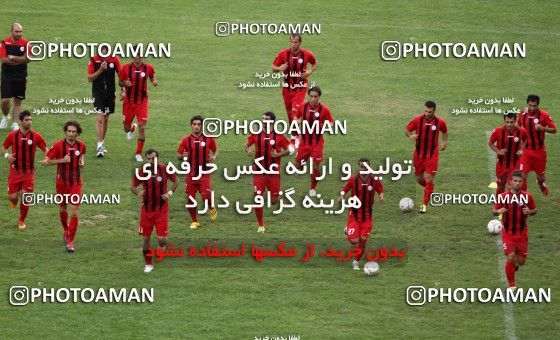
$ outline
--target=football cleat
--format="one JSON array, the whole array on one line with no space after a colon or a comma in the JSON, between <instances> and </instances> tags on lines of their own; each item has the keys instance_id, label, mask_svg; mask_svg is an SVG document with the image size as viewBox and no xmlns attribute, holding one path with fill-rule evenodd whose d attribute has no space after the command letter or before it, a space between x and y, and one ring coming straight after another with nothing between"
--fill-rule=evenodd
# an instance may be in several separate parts
<instances>
[{"instance_id":1,"label":"football cleat","mask_svg":"<svg viewBox=\"0 0 560 340\"><path fill-rule=\"evenodd\" d=\"M199 223L197 222L192 222L190 226L190 229L197 229L199 227Z\"/></svg>"},{"instance_id":2,"label":"football cleat","mask_svg":"<svg viewBox=\"0 0 560 340\"><path fill-rule=\"evenodd\" d=\"M425 204L422 204L419 209L420 214L421 213L425 213L427 212L427 208Z\"/></svg>"},{"instance_id":3,"label":"football cleat","mask_svg":"<svg viewBox=\"0 0 560 340\"><path fill-rule=\"evenodd\" d=\"M144 269L144 273L150 273L154 268L154 266L152 265L145 265Z\"/></svg>"},{"instance_id":4,"label":"football cleat","mask_svg":"<svg viewBox=\"0 0 560 340\"><path fill-rule=\"evenodd\" d=\"M218 215L217 210L216 208L210 208L209 211L210 217L212 221L215 221L216 220Z\"/></svg>"},{"instance_id":5,"label":"football cleat","mask_svg":"<svg viewBox=\"0 0 560 340\"><path fill-rule=\"evenodd\" d=\"M68 242L66 246L66 251L69 253L73 253L75 250L73 243L74 242Z\"/></svg>"},{"instance_id":6,"label":"football cleat","mask_svg":"<svg viewBox=\"0 0 560 340\"><path fill-rule=\"evenodd\" d=\"M542 185L538 185L543 195L544 196L548 196L549 192L549 190L546 184L543 181Z\"/></svg>"},{"instance_id":7,"label":"football cleat","mask_svg":"<svg viewBox=\"0 0 560 340\"><path fill-rule=\"evenodd\" d=\"M139 162L143 162L143 158L142 158L141 154L136 154L135 157L136 161Z\"/></svg>"},{"instance_id":8,"label":"football cleat","mask_svg":"<svg viewBox=\"0 0 560 340\"><path fill-rule=\"evenodd\" d=\"M25 222L21 221L18 221L18 228L20 231L24 231L26 229L26 225Z\"/></svg>"},{"instance_id":9,"label":"football cleat","mask_svg":"<svg viewBox=\"0 0 560 340\"><path fill-rule=\"evenodd\" d=\"M265 226L259 226L257 230L258 233L265 233Z\"/></svg>"},{"instance_id":10,"label":"football cleat","mask_svg":"<svg viewBox=\"0 0 560 340\"><path fill-rule=\"evenodd\" d=\"M8 116L3 115L2 120L0 122L0 129L6 129L8 125L9 121L9 120Z\"/></svg>"},{"instance_id":11,"label":"football cleat","mask_svg":"<svg viewBox=\"0 0 560 340\"><path fill-rule=\"evenodd\" d=\"M19 129L19 127L18 123L13 123L12 126L12 131L15 131Z\"/></svg>"},{"instance_id":12,"label":"football cleat","mask_svg":"<svg viewBox=\"0 0 560 340\"><path fill-rule=\"evenodd\" d=\"M352 266L354 270L360 270L359 263L358 261L354 260L353 259Z\"/></svg>"},{"instance_id":13,"label":"football cleat","mask_svg":"<svg viewBox=\"0 0 560 340\"><path fill-rule=\"evenodd\" d=\"M309 191L309 195L307 196L312 197L316 197L317 195L317 193L315 189L310 189Z\"/></svg>"},{"instance_id":14,"label":"football cleat","mask_svg":"<svg viewBox=\"0 0 560 340\"><path fill-rule=\"evenodd\" d=\"M98 158L102 158L104 155L104 153L103 146L99 146L96 151L96 155Z\"/></svg>"},{"instance_id":15,"label":"football cleat","mask_svg":"<svg viewBox=\"0 0 560 340\"><path fill-rule=\"evenodd\" d=\"M127 132L127 138L128 140L132 140L134 136L134 132L136 131L137 126L136 122L134 125L133 123L129 132Z\"/></svg>"}]
</instances>

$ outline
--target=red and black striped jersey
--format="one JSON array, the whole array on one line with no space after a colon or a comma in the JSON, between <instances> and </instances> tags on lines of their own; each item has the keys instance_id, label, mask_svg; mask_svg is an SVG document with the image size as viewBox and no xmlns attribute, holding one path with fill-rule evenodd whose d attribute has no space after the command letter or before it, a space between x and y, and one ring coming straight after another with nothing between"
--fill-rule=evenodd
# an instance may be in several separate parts
<instances>
[{"instance_id":1,"label":"red and black striped jersey","mask_svg":"<svg viewBox=\"0 0 560 340\"><path fill-rule=\"evenodd\" d=\"M434 155L439 156L438 140L439 132L447 133L447 126L445 121L441 118L434 116L430 119L426 118L425 113L417 116L407 125L406 129L410 132L415 131L418 136L416 140L415 152L417 156L423 159L432 157Z\"/></svg>"},{"instance_id":2,"label":"red and black striped jersey","mask_svg":"<svg viewBox=\"0 0 560 340\"><path fill-rule=\"evenodd\" d=\"M14 154L15 160L10 166L10 173L27 174L33 173L34 169L34 161L36 149L37 147L45 152L46 148L46 144L45 141L41 135L33 130L29 130L26 134L19 129L9 133L6 138L3 144L6 150L11 147L11 153Z\"/></svg>"},{"instance_id":3,"label":"red and black striped jersey","mask_svg":"<svg viewBox=\"0 0 560 340\"><path fill-rule=\"evenodd\" d=\"M114 96L116 88L115 83L115 74L119 73L121 69L121 66L119 58L110 56L104 59L98 55L97 55L90 59L88 66L88 75L95 73L101 66L104 61L107 63L107 69L98 76L92 83L92 94L94 97L99 95L108 96Z\"/></svg>"},{"instance_id":4,"label":"red and black striped jersey","mask_svg":"<svg viewBox=\"0 0 560 340\"><path fill-rule=\"evenodd\" d=\"M295 91L302 90L307 91L308 80L300 77L306 70L307 64L316 64L316 59L312 52L302 49L296 54L292 53L290 48L280 51L274 60L273 64L278 67L285 63L288 63L288 67L284 72L283 83L283 87L291 91ZM298 86L301 82L305 86Z\"/></svg>"},{"instance_id":5,"label":"red and black striped jersey","mask_svg":"<svg viewBox=\"0 0 560 340\"><path fill-rule=\"evenodd\" d=\"M370 219L372 216L372 209L374 202L375 193L381 193L384 191L384 187L379 180L370 175L366 179L362 179L358 173L352 176L345 185L342 190L344 193L351 192L351 197L356 196L361 203L360 208L353 208L349 210L349 215L353 215L357 221L364 221Z\"/></svg>"},{"instance_id":6,"label":"red and black striped jersey","mask_svg":"<svg viewBox=\"0 0 560 340\"><path fill-rule=\"evenodd\" d=\"M519 159L517 153L520 149L522 142L527 140L527 133L524 128L516 127L514 130L510 131L504 126L499 126L492 133L489 140L490 143L495 144L498 150L505 149L507 150L506 155L497 155L497 162L500 166L508 168L514 168L517 166Z\"/></svg>"},{"instance_id":7,"label":"red and black striped jersey","mask_svg":"<svg viewBox=\"0 0 560 340\"><path fill-rule=\"evenodd\" d=\"M255 145L255 159L263 156L263 160L260 162L266 170L271 170L272 163L277 165L276 171L281 171L280 167L281 157L272 157L270 152L274 151L279 152L283 149L288 149L289 143L285 136L281 134L260 132L260 134L248 136L247 146ZM253 165L253 170L258 170L257 165Z\"/></svg>"},{"instance_id":8,"label":"red and black striped jersey","mask_svg":"<svg viewBox=\"0 0 560 340\"><path fill-rule=\"evenodd\" d=\"M300 105L296 114L296 119L302 119L301 134L301 140L303 145L314 146L324 141L323 140L322 129L327 121L332 124L334 121L329 109L326 105L320 103L315 107L308 102L304 103L306 104ZM311 131L305 131L303 122L307 121L307 126L313 130Z\"/></svg>"},{"instance_id":9,"label":"red and black striped jersey","mask_svg":"<svg viewBox=\"0 0 560 340\"><path fill-rule=\"evenodd\" d=\"M140 172L141 176L134 177L133 182L133 186L136 187L142 184L144 192L143 197L143 209L146 211L157 211L167 209L168 205L167 201L162 198L162 195L168 192L168 188L167 183L169 179L174 182L178 179L174 173L168 173L165 165L158 163L157 168L153 165L147 168L147 173L145 173L143 168ZM137 177L147 177L147 179L140 179Z\"/></svg>"},{"instance_id":10,"label":"red and black striped jersey","mask_svg":"<svg viewBox=\"0 0 560 340\"><path fill-rule=\"evenodd\" d=\"M61 159L68 155L70 156L70 162L57 164L57 180L61 180L71 185L75 185L82 184L81 168L79 164L80 162L80 158L84 156L86 152L86 144L81 141L76 140L72 145L65 138L54 143L53 147L47 152L47 157L52 160Z\"/></svg>"},{"instance_id":11,"label":"red and black striped jersey","mask_svg":"<svg viewBox=\"0 0 560 340\"><path fill-rule=\"evenodd\" d=\"M528 140L526 148L530 150L539 150L545 148L545 131L537 131L535 126L538 124L545 127L549 127L556 128L556 126L550 115L546 111L540 110L536 114L530 113L527 109L523 109L520 113L517 121L517 125L526 129L528 136Z\"/></svg>"},{"instance_id":12,"label":"red and black striped jersey","mask_svg":"<svg viewBox=\"0 0 560 340\"><path fill-rule=\"evenodd\" d=\"M0 58L5 58L9 55L18 56L27 56L28 44L28 40L21 38L17 41L13 41L11 36L6 38L0 42ZM25 81L27 77L27 63L12 65L2 63L1 69L2 71L2 75L8 79L16 81Z\"/></svg>"},{"instance_id":13,"label":"red and black striped jersey","mask_svg":"<svg viewBox=\"0 0 560 340\"><path fill-rule=\"evenodd\" d=\"M494 204L494 209L498 210L505 207L507 210L502 216L503 227L502 232L511 236L519 235L519 234L527 232L527 225L526 221L528 215L523 214L522 208L527 207L532 210L536 208L532 195L528 192L522 191L518 194L514 194L510 190L500 194L498 198L498 202Z\"/></svg>"},{"instance_id":14,"label":"red and black striped jersey","mask_svg":"<svg viewBox=\"0 0 560 340\"><path fill-rule=\"evenodd\" d=\"M211 150L214 154L217 150L215 139L211 137L207 137L202 134L197 137L191 134L182 139L182 141L178 149L179 154L187 153L188 161L190 165L190 171L187 175L187 177L198 177L200 169L207 170L207 164L209 161L209 157Z\"/></svg>"},{"instance_id":15,"label":"red and black striped jersey","mask_svg":"<svg viewBox=\"0 0 560 340\"><path fill-rule=\"evenodd\" d=\"M132 62L123 66L119 74L119 79L123 82L129 79L132 84L131 87L126 88L126 93L125 100L132 103L137 104L143 102L144 100L148 100L147 84L148 78L153 79L155 73L154 68L151 64L143 63L136 67Z\"/></svg>"}]
</instances>

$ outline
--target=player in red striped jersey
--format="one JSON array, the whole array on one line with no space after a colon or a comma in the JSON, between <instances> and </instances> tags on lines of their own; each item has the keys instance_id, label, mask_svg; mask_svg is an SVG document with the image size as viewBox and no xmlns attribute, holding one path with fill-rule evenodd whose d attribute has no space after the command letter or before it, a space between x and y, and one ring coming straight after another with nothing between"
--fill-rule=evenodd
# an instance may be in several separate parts
<instances>
[{"instance_id":1,"label":"player in red striped jersey","mask_svg":"<svg viewBox=\"0 0 560 340\"><path fill-rule=\"evenodd\" d=\"M119 85L125 88L125 93L123 103L123 118L124 130L127 134L127 139L132 140L134 132L138 127L138 138L135 158L138 162L142 162L142 151L145 141L145 129L148 119L148 101L147 80L149 79L153 86L157 87L158 83L155 77L154 67L148 63L144 63L139 56L133 58L133 61L123 66L119 75ZM138 124L132 124L135 116Z\"/></svg>"},{"instance_id":2,"label":"player in red striped jersey","mask_svg":"<svg viewBox=\"0 0 560 340\"><path fill-rule=\"evenodd\" d=\"M540 101L540 97L536 95L529 95L527 98L527 108L521 111L517 123L518 126L526 129L528 134L528 141L521 159L521 170L524 176L523 186L522 190L527 190L527 178L529 173L533 171L536 173L537 183L544 196L548 196L549 190L545 182L545 174L547 154L546 148L544 143L545 139L545 133L556 134L556 126L549 113L539 108Z\"/></svg>"},{"instance_id":3,"label":"player in red striped jersey","mask_svg":"<svg viewBox=\"0 0 560 340\"><path fill-rule=\"evenodd\" d=\"M187 201L196 200L196 195L198 191L202 198L209 207L210 220L214 221L217 217L217 211L210 200L212 191L211 178L211 174L202 174L199 172L208 170L207 164L216 162L218 151L214 138L205 136L202 132L202 127L203 119L199 114L191 118L190 122L192 131L191 134L183 138L178 149L178 159L182 161L186 157L190 165L190 172L185 176ZM195 229L200 226L197 216L197 208L187 208L192 221L190 228Z\"/></svg>"},{"instance_id":4,"label":"player in red striped jersey","mask_svg":"<svg viewBox=\"0 0 560 340\"><path fill-rule=\"evenodd\" d=\"M528 243L528 235L527 216L537 214L537 209L531 194L522 190L523 175L521 171L514 171L512 175L511 186L510 190L500 194L502 200L497 202L493 208L494 215L503 214L502 242L507 261L505 265L505 271L510 287L515 287L515 273L519 267L524 265L527 257Z\"/></svg>"},{"instance_id":5,"label":"player in red striped jersey","mask_svg":"<svg viewBox=\"0 0 560 340\"><path fill-rule=\"evenodd\" d=\"M67 137L56 142L48 152L45 159L41 163L44 165L57 165L56 189L56 193L60 195L73 195L82 196L82 177L81 173L84 166L84 156L86 152L86 144L76 138L82 133L81 125L76 121L71 120L64 124L63 129ZM68 224L68 219L67 202L60 203L59 214L64 233L64 238L66 245L66 251L70 253L75 251L74 244L74 240L77 230L79 219L78 213L80 203L74 204L70 203L70 221Z\"/></svg>"},{"instance_id":6,"label":"player in red striped jersey","mask_svg":"<svg viewBox=\"0 0 560 340\"><path fill-rule=\"evenodd\" d=\"M302 37L301 34L290 34L290 48L280 51L274 60L272 68L273 72L283 72L282 93L284 102L289 122L295 118L299 106L304 102L307 88L308 88L308 78L313 73L317 66L317 62L312 52L301 48ZM296 136L292 136L291 142L292 148L296 142ZM306 65L310 65L309 69Z\"/></svg>"},{"instance_id":7,"label":"player in red striped jersey","mask_svg":"<svg viewBox=\"0 0 560 340\"><path fill-rule=\"evenodd\" d=\"M151 166L147 168L142 168L139 173L135 173L131 187L132 192L143 200L139 224L139 229L138 233L142 236L144 241L142 250L145 262L144 272L149 274L153 269L153 261L151 249L151 236L154 226L156 230L156 235L158 242L158 247L164 249L167 244L168 228L168 218L169 210L168 201L180 183L174 173L169 173L165 165L156 162L159 155L157 151L153 149L148 149L145 154L146 157ZM171 190L168 190L168 181L172 182ZM142 184L142 189L137 189Z\"/></svg>"},{"instance_id":8,"label":"player in red striped jersey","mask_svg":"<svg viewBox=\"0 0 560 340\"><path fill-rule=\"evenodd\" d=\"M261 165L268 171L278 171L278 174L253 174L253 190L255 195L265 195L265 190L268 189L271 195L271 203L276 205L279 201L279 194L281 185L280 168L281 158L289 154L288 148L289 143L285 136L277 133L273 131L272 124L263 124L266 128L267 126L271 129L265 129L259 134L249 136L245 148L246 155L259 159ZM263 233L266 231L263 219L263 208L254 208L258 223L258 227L257 232ZM274 122L276 119L274 112L269 111L264 113L262 118L263 122ZM253 170L260 170L255 163Z\"/></svg>"},{"instance_id":9,"label":"player in red striped jersey","mask_svg":"<svg viewBox=\"0 0 560 340\"><path fill-rule=\"evenodd\" d=\"M320 164L323 160L323 153L324 139L322 133L322 127L326 124L332 124L334 121L329 108L325 105L319 102L321 95L321 90L318 86L314 86L308 89L309 101L299 107L295 118L301 123L305 120L313 130L313 124L318 121L316 125L317 129L310 132L306 131L302 128L302 133L299 138L301 139L301 144L298 149L295 161L297 167L301 169L303 166L303 162L309 162L309 158L313 158L313 171L311 175L309 196L314 198L317 194L316 189L318 182L317 177L320 176Z\"/></svg>"},{"instance_id":10,"label":"player in red striped jersey","mask_svg":"<svg viewBox=\"0 0 560 340\"><path fill-rule=\"evenodd\" d=\"M11 207L15 208L19 199L24 192L33 192L34 188L34 171L35 173L34 163L35 154L37 146L45 155L48 150L45 141L41 135L35 131L31 130L32 120L31 112L25 110L18 115L21 122L21 127L17 130L10 132L2 145L2 152L10 164L10 170L8 178L8 198L11 203ZM20 213L18 221L18 228L23 231L26 227L25 221L29 208L24 202L20 202ZM11 153L6 152L11 147Z\"/></svg>"},{"instance_id":11,"label":"player in red striped jersey","mask_svg":"<svg viewBox=\"0 0 560 340\"><path fill-rule=\"evenodd\" d=\"M406 127L405 132L407 137L415 142L414 159L415 176L417 181L424 189L424 195L423 202L420 208L420 213L425 213L427 204L434 189L434 178L438 168L439 152L446 149L448 137L446 122L442 118L435 116L436 107L436 103L432 101L427 101L424 106L424 113L415 117ZM443 140L441 144L437 140L441 132Z\"/></svg>"},{"instance_id":12,"label":"player in red striped jersey","mask_svg":"<svg viewBox=\"0 0 560 340\"><path fill-rule=\"evenodd\" d=\"M489 139L489 147L497 154L496 165L496 176L497 186L496 195L505 191L505 186L510 180L512 172L520 169L520 159L527 141L527 133L525 129L515 125L517 117L514 112L510 112L503 116L504 121L504 125L496 128L492 133Z\"/></svg>"},{"instance_id":13,"label":"player in red striped jersey","mask_svg":"<svg viewBox=\"0 0 560 340\"><path fill-rule=\"evenodd\" d=\"M364 157L359 160L358 165L360 171L351 177L343 188L339 200L340 203L349 193L351 197L356 197L361 203L359 208L351 208L348 213L348 220L345 232L350 243L355 246L359 247L361 251L352 262L352 266L354 270L359 270L359 263L365 251L368 238L372 230L373 218L373 206L376 192L377 193L381 204L384 200L384 188L380 181L370 174L362 174L361 171L367 172L368 168L364 164L370 165L369 158Z\"/></svg>"}]
</instances>

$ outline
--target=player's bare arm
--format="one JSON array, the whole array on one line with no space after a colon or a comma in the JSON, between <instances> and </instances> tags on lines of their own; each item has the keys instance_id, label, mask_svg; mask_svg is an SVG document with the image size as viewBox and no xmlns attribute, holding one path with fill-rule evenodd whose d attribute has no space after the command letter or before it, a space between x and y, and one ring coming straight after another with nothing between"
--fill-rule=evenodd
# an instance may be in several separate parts
<instances>
[{"instance_id":1,"label":"player's bare arm","mask_svg":"<svg viewBox=\"0 0 560 340\"><path fill-rule=\"evenodd\" d=\"M209 162L213 163L217 160L218 154L218 150L214 151L216 152L210 152L209 157Z\"/></svg>"},{"instance_id":2,"label":"player's bare arm","mask_svg":"<svg viewBox=\"0 0 560 340\"><path fill-rule=\"evenodd\" d=\"M179 181L176 177L174 181L172 181L172 185L171 190L170 190L166 193L162 195L163 200L167 201L173 194L175 190L176 190L179 185Z\"/></svg>"},{"instance_id":3,"label":"player's bare arm","mask_svg":"<svg viewBox=\"0 0 560 340\"><path fill-rule=\"evenodd\" d=\"M131 81L127 79L128 80L122 81L119 80L119 86L127 88L132 86L132 85Z\"/></svg>"},{"instance_id":4,"label":"player's bare arm","mask_svg":"<svg viewBox=\"0 0 560 340\"><path fill-rule=\"evenodd\" d=\"M82 154L80 157L79 164L80 168L83 168L85 164L84 156Z\"/></svg>"},{"instance_id":5,"label":"player's bare arm","mask_svg":"<svg viewBox=\"0 0 560 340\"><path fill-rule=\"evenodd\" d=\"M555 127L546 127L536 123L535 128L538 131L544 131L545 133L556 134L557 130Z\"/></svg>"},{"instance_id":6,"label":"player's bare arm","mask_svg":"<svg viewBox=\"0 0 560 340\"><path fill-rule=\"evenodd\" d=\"M284 63L279 66L277 66L273 64L272 68L273 72L284 72L288 67L288 62Z\"/></svg>"},{"instance_id":7,"label":"player's bare arm","mask_svg":"<svg viewBox=\"0 0 560 340\"><path fill-rule=\"evenodd\" d=\"M3 145L1 147L1 151L4 156L9 162L9 163L13 163L15 160L15 154L11 154L5 149Z\"/></svg>"},{"instance_id":8,"label":"player's bare arm","mask_svg":"<svg viewBox=\"0 0 560 340\"><path fill-rule=\"evenodd\" d=\"M536 214L537 212L537 208L530 210L532 209L529 209L526 205L522 210L522 211L524 215L528 215L532 216Z\"/></svg>"},{"instance_id":9,"label":"player's bare arm","mask_svg":"<svg viewBox=\"0 0 560 340\"><path fill-rule=\"evenodd\" d=\"M379 194L378 192L378 198L380 203L383 204L384 200L384 192L380 192Z\"/></svg>"},{"instance_id":10,"label":"player's bare arm","mask_svg":"<svg viewBox=\"0 0 560 340\"><path fill-rule=\"evenodd\" d=\"M150 79L150 81L154 87L157 87L158 86L158 82L155 77L156 76L152 76Z\"/></svg>"},{"instance_id":11,"label":"player's bare arm","mask_svg":"<svg viewBox=\"0 0 560 340\"><path fill-rule=\"evenodd\" d=\"M246 145L245 148L246 155L250 157L254 157L255 153L255 149L253 145L253 144L249 145Z\"/></svg>"},{"instance_id":12,"label":"player's bare arm","mask_svg":"<svg viewBox=\"0 0 560 340\"><path fill-rule=\"evenodd\" d=\"M496 152L496 154L501 156L506 155L507 149L498 149L495 143L491 142L488 143L488 144L491 149L495 152Z\"/></svg>"},{"instance_id":13,"label":"player's bare arm","mask_svg":"<svg viewBox=\"0 0 560 340\"><path fill-rule=\"evenodd\" d=\"M107 68L107 62L105 61L103 61L100 66L100 67L97 71L92 74L87 76L88 81L91 82L95 81Z\"/></svg>"},{"instance_id":14,"label":"player's bare arm","mask_svg":"<svg viewBox=\"0 0 560 340\"><path fill-rule=\"evenodd\" d=\"M527 140L522 140L520 145L519 149L516 154L519 156L521 156L523 154L525 146L526 146L527 142Z\"/></svg>"},{"instance_id":15,"label":"player's bare arm","mask_svg":"<svg viewBox=\"0 0 560 340\"><path fill-rule=\"evenodd\" d=\"M70 156L69 154L64 157L65 158L57 159L50 159L49 157L45 157L45 159L39 162L41 164L45 166L49 165L53 165L65 163L70 163Z\"/></svg>"},{"instance_id":16,"label":"player's bare arm","mask_svg":"<svg viewBox=\"0 0 560 340\"><path fill-rule=\"evenodd\" d=\"M278 153L276 150L272 150L271 152L271 156L274 157L283 157L289 154L289 150L285 148L282 148Z\"/></svg>"},{"instance_id":17,"label":"player's bare arm","mask_svg":"<svg viewBox=\"0 0 560 340\"><path fill-rule=\"evenodd\" d=\"M311 64L311 67L305 71L302 75L302 78L306 79L307 78L314 72L317 66L317 63L313 64Z\"/></svg>"},{"instance_id":18,"label":"player's bare arm","mask_svg":"<svg viewBox=\"0 0 560 340\"><path fill-rule=\"evenodd\" d=\"M417 134L407 130L408 129L405 129L405 133L407 137L414 141L418 138L418 135Z\"/></svg>"},{"instance_id":19,"label":"player's bare arm","mask_svg":"<svg viewBox=\"0 0 560 340\"><path fill-rule=\"evenodd\" d=\"M144 193L144 190L140 190L134 185L134 181L133 179L131 186L131 190L135 195L139 197L143 197Z\"/></svg>"},{"instance_id":20,"label":"player's bare arm","mask_svg":"<svg viewBox=\"0 0 560 340\"><path fill-rule=\"evenodd\" d=\"M497 209L493 208L493 215L497 216L506 212L507 212L507 208L503 207L499 209Z\"/></svg>"},{"instance_id":21,"label":"player's bare arm","mask_svg":"<svg viewBox=\"0 0 560 340\"><path fill-rule=\"evenodd\" d=\"M442 143L440 143L439 150L442 151L446 149L448 137L448 133L442 133Z\"/></svg>"},{"instance_id":22,"label":"player's bare arm","mask_svg":"<svg viewBox=\"0 0 560 340\"><path fill-rule=\"evenodd\" d=\"M188 158L189 155L187 151L186 151L182 153L178 153L177 156L178 160L184 160L184 158L185 158L189 159Z\"/></svg>"}]
</instances>

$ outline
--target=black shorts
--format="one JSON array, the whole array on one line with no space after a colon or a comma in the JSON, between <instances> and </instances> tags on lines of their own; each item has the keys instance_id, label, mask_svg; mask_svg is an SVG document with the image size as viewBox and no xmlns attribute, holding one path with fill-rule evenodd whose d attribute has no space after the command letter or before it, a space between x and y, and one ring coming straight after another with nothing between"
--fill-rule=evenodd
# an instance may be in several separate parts
<instances>
[{"instance_id":1,"label":"black shorts","mask_svg":"<svg viewBox=\"0 0 560 340\"><path fill-rule=\"evenodd\" d=\"M97 95L93 94L94 102L94 109L95 109L97 113L104 114L109 114L114 113L115 109L115 97L114 95L110 96L104 95Z\"/></svg>"},{"instance_id":2,"label":"black shorts","mask_svg":"<svg viewBox=\"0 0 560 340\"><path fill-rule=\"evenodd\" d=\"M26 80L12 80L3 76L1 80L1 98L10 98L14 97L20 100L25 100L26 84Z\"/></svg>"}]
</instances>

